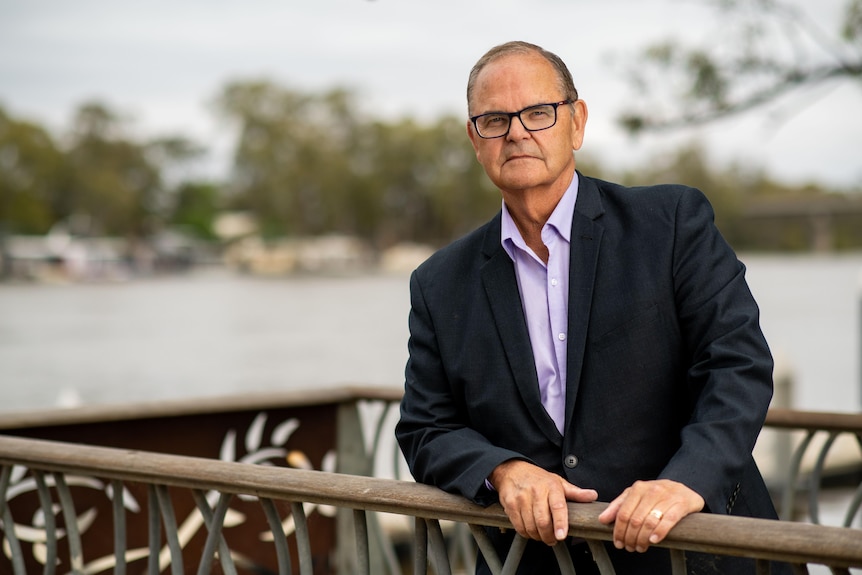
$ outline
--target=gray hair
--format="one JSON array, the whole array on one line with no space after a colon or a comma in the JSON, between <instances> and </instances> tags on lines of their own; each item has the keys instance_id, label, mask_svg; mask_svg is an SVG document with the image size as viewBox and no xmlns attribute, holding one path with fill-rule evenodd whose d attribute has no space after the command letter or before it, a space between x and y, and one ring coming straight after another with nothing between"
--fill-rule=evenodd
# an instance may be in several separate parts
<instances>
[{"instance_id":1,"label":"gray hair","mask_svg":"<svg viewBox=\"0 0 862 575\"><path fill-rule=\"evenodd\" d=\"M477 78L485 66L501 57L516 54L536 54L542 57L552 65L557 75L560 86L565 98L575 101L579 98L573 80L572 75L563 60L555 54L531 43L520 41L511 41L492 48L479 59L470 72L467 85L467 102L469 111L471 103L471 98Z\"/></svg>"}]
</instances>

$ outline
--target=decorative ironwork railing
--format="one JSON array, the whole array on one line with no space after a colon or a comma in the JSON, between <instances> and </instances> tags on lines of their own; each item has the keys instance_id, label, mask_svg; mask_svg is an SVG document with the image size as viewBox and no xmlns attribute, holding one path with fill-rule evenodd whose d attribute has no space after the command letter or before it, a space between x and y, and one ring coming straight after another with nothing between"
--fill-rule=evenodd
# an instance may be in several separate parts
<instances>
[{"instance_id":1,"label":"decorative ironwork railing","mask_svg":"<svg viewBox=\"0 0 862 575\"><path fill-rule=\"evenodd\" d=\"M771 430L777 430L784 434L793 434L797 436L796 446L792 447L792 442L786 441L787 459L784 463L780 512L781 519L793 519L798 513L799 491L806 492L804 509L807 520L816 524L821 524L820 504L824 488L824 477L829 456L840 440L845 439L845 453L853 450L851 443L855 442L856 451L849 459L845 456L846 461L837 463L837 467L844 467L852 475L859 476L862 470L862 414L813 412L784 409L771 409L767 416L766 427ZM862 507L862 479L859 479L854 492L847 500L841 525L850 528Z\"/></svg>"},{"instance_id":2,"label":"decorative ironwork railing","mask_svg":"<svg viewBox=\"0 0 862 575\"><path fill-rule=\"evenodd\" d=\"M429 564L436 575L471 570L478 550L493 558L478 526L509 527L500 507L482 508L429 487L399 481L405 468L391 433L400 396L397 390L346 388L287 394L213 399L144 406L111 406L4 416L0 426L0 464L0 573L178 573L193 564L199 572L333 574L364 573L393 575L425 573ZM841 528L789 522L761 522L698 514L686 519L668 539L680 574L684 549L756 557L764 570L769 560L793 561L804 574L806 563L830 565L833 573L847 573L850 566L862 567L862 530L851 528L860 515L862 485L848 499ZM819 523L823 478L846 467L855 482L862 467L862 415L771 410L766 428L782 440L767 449L786 454L777 458L782 474L771 482L782 493L782 518ZM590 540L605 574L612 572L599 542L610 539L610 530L596 521L602 505L571 505L571 534ZM490 559L496 573L509 573L517 561L521 540L506 558Z\"/></svg>"},{"instance_id":3,"label":"decorative ironwork railing","mask_svg":"<svg viewBox=\"0 0 862 575\"><path fill-rule=\"evenodd\" d=\"M384 561L372 571L372 555L379 552L379 542L373 534L378 524L370 518L377 513L415 517L414 574L426 573L429 562L436 574L453 573L440 521L467 524L495 573L512 573L524 545L518 538L506 558L497 558L489 548L480 527L512 528L500 506L484 508L434 488L405 481L115 449L13 437L0 437L0 515L14 574L27 573L21 542L39 543L43 573L55 573L55 566L72 573L127 572L131 563L146 561L147 573L185 573L185 565L193 565L198 573L210 573L217 561L223 573L236 573L256 567L234 549L237 540L227 533L235 500L252 498L240 512L250 516L255 501L267 529L256 532L258 537L269 540L279 573L291 573L298 568L300 575L321 572L311 549L314 537L308 509L328 506L348 511L353 536L338 541L340 573L380 574L397 567ZM809 524L696 514L677 525L664 544L674 556L674 574L684 573L684 551L689 550L752 557L766 574L770 560L794 563L802 574L809 563L829 565L835 573L849 573L850 567L862 567L862 530ZM92 557L82 542L82 526L89 520L72 493L73 485L81 485L84 477L106 486L114 528L112 554ZM603 575L613 573L601 543L611 539L611 529L596 520L604 504L570 504L570 535L588 539ZM18 527L9 493L24 480L21 469L28 469L39 495L39 513L43 529L38 538ZM124 492L132 486L144 486L147 503L147 546L129 550ZM190 493L206 533L199 554L190 555L184 547L184 526L177 521L175 502L179 493ZM574 573L565 553L558 553L563 573Z\"/></svg>"}]
</instances>

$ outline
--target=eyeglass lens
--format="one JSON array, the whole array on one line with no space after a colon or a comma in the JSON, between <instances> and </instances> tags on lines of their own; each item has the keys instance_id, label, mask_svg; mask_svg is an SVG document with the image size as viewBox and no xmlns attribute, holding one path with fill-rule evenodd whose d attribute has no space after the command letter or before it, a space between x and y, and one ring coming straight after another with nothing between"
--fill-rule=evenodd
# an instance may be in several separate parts
<instances>
[{"instance_id":1,"label":"eyeglass lens","mask_svg":"<svg viewBox=\"0 0 862 575\"><path fill-rule=\"evenodd\" d=\"M517 113L491 113L482 115L476 118L476 127L481 137L498 137L508 133L513 115L517 116L523 124L524 128L530 131L537 131L552 127L556 121L556 106L549 104L541 104L524 109Z\"/></svg>"}]
</instances>

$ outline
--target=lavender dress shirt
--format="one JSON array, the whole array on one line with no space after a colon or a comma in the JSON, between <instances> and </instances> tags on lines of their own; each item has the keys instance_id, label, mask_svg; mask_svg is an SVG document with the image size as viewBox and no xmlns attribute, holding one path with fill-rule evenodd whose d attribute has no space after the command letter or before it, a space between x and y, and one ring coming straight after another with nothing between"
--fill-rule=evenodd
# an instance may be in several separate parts
<instances>
[{"instance_id":1,"label":"lavender dress shirt","mask_svg":"<svg viewBox=\"0 0 862 575\"><path fill-rule=\"evenodd\" d=\"M542 404L562 436L565 424L566 382L566 364L568 309L570 236L574 209L578 190L578 177L576 172L573 180L542 229L542 240L550 252L547 266L526 244L504 202L502 209L502 222L501 239L502 245L514 263L522 305L524 310L535 361Z\"/></svg>"}]
</instances>

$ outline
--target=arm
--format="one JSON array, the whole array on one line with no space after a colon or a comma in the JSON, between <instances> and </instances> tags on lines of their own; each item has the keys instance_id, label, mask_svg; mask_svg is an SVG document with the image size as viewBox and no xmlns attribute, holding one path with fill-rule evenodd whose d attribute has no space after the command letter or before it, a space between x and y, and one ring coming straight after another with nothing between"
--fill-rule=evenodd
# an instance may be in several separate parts
<instances>
[{"instance_id":1,"label":"arm","mask_svg":"<svg viewBox=\"0 0 862 575\"><path fill-rule=\"evenodd\" d=\"M712 208L699 192L689 190L680 196L676 207L673 280L680 328L686 347L687 364L686 387L693 408L691 418L681 431L681 446L656 481L635 483L621 494L599 518L607 524L616 521L614 536L616 546L641 551L664 538L669 531L682 517L705 508L724 513L727 500L750 457L768 407L772 391L772 359L759 327L759 312L744 279L744 268L714 226Z\"/></svg>"},{"instance_id":2,"label":"arm","mask_svg":"<svg viewBox=\"0 0 862 575\"><path fill-rule=\"evenodd\" d=\"M485 487L485 481L499 464L512 459L527 459L519 453L494 446L488 439L469 426L468 408L463 397L456 393L447 373L438 343L431 311L427 303L420 278L421 274L418 270L410 279L411 309L409 318L410 336L408 344L409 356L405 376L405 393L401 403L401 417L396 427L396 436L412 473L417 481L437 486L447 491L461 494L481 504L489 504L497 500L496 494Z\"/></svg>"}]
</instances>

